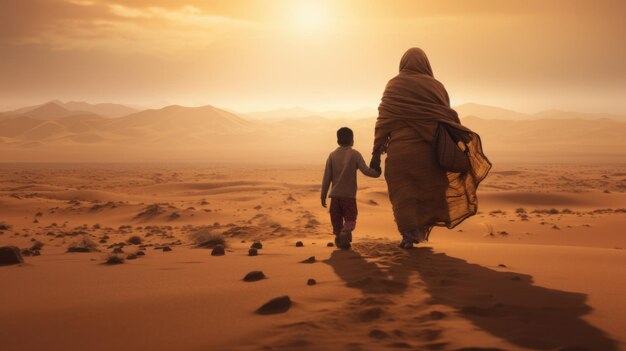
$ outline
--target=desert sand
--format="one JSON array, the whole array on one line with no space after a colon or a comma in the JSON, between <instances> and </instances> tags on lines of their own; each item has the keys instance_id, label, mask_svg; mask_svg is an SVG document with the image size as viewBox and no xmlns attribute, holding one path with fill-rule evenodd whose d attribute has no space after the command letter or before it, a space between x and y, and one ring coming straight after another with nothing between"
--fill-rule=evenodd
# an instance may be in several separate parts
<instances>
[{"instance_id":1,"label":"desert sand","mask_svg":"<svg viewBox=\"0 0 626 351\"><path fill-rule=\"evenodd\" d=\"M479 190L480 212L453 230L435 228L428 243L408 252L397 248L398 241L384 180L359 177L359 217L351 252L326 246L332 239L327 210L319 205L320 166L253 166L172 164L152 165L4 164L0 168L0 246L13 245L26 250L22 265L0 266L0 335L4 350L295 350L372 350L391 349L446 350L626 350L626 307L622 302L626 293L625 210L626 167L622 164L503 164L498 164ZM264 315L255 313L265 302L287 295L292 305L281 313ZM203 243L225 241L225 256L214 256ZM242 279L251 271L263 271L265 279L248 282ZM257 256L247 255L254 241L262 242ZM81 247L90 252L68 252L69 247ZM105 264L112 257L121 259L122 264ZM314 263L301 263L314 255Z\"/></svg>"}]
</instances>

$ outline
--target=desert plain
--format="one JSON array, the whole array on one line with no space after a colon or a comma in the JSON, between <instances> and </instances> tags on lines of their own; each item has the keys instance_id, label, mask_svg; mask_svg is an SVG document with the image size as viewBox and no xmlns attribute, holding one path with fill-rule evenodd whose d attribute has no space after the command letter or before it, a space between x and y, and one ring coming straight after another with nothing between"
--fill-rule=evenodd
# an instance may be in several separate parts
<instances>
[{"instance_id":1,"label":"desert plain","mask_svg":"<svg viewBox=\"0 0 626 351\"><path fill-rule=\"evenodd\" d=\"M0 168L0 246L13 245L22 249L24 264L0 267L0 338L5 350L287 350L298 349L323 350L624 350L626 338L626 269L625 205L626 169L623 164L497 164L479 190L479 213L454 229L435 228L428 242L410 251L400 249L384 180L359 176L359 216L351 251L326 246L333 241L327 210L319 205L321 165L153 164L3 164ZM265 315L257 310L271 299L288 295L291 305L277 305ZM263 271L263 279L244 282L244 277L252 271ZM223 242L226 254L212 256L212 246ZM248 256L254 242L261 243L256 256Z\"/></svg>"},{"instance_id":2,"label":"desert plain","mask_svg":"<svg viewBox=\"0 0 626 351\"><path fill-rule=\"evenodd\" d=\"M139 110L122 105L53 101L0 114L0 246L17 246L24 263L0 266L0 339L5 350L373 350L396 349L433 350L626 350L626 268L626 163L626 116L550 111L530 115L485 105L467 104L455 107L463 123L480 134L486 154L495 165L478 190L479 212L454 229L435 228L429 242L409 251L401 250L384 179L358 176L359 215L352 250L345 252L327 244L333 242L328 211L320 205L320 185L326 157L336 146L335 131L344 125L354 129L355 147L369 161L376 111L361 110L343 116L335 112L320 114L298 108L243 115L212 106L192 107L176 106Z\"/></svg>"}]
</instances>

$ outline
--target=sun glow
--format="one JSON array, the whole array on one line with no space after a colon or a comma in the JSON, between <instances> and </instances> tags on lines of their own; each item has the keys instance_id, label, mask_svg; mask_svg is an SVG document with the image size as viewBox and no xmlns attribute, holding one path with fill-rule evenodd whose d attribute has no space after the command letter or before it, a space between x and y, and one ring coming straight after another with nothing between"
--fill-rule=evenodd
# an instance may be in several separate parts
<instances>
[{"instance_id":1,"label":"sun glow","mask_svg":"<svg viewBox=\"0 0 626 351\"><path fill-rule=\"evenodd\" d=\"M294 2L291 16L291 20L294 26L299 29L305 31L322 31L328 26L329 18L328 8L325 2L319 1L304 0L300 1Z\"/></svg>"}]
</instances>

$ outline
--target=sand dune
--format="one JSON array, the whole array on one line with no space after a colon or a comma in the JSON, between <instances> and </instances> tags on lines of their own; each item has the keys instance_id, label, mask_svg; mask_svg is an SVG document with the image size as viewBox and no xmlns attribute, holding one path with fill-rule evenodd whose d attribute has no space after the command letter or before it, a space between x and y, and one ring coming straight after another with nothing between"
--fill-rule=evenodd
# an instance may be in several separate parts
<instances>
[{"instance_id":1,"label":"sand dune","mask_svg":"<svg viewBox=\"0 0 626 351\"><path fill-rule=\"evenodd\" d=\"M111 155L123 155L123 162L141 161L238 162L252 159L257 162L284 163L319 163L333 147L335 129L347 125L355 129L356 147L367 153L373 137L374 118L355 119L314 116L296 118L304 113L302 109L275 110L276 118L265 117L260 120L249 120L227 111L210 106L192 108L179 106L170 106L160 109L142 111L118 118L105 118L86 112L68 110L65 106L79 107L83 105L52 103L6 113L0 121L0 154L8 161L74 161L111 162L117 158ZM616 161L624 157L626 146L622 137L626 132L626 122L610 119L586 119L574 114L570 119L565 113L553 111L540 114L534 117L496 108L473 104L458 106L465 124L481 134L486 152L495 161L560 162L607 162ZM473 116L480 113L486 117Z\"/></svg>"},{"instance_id":2,"label":"sand dune","mask_svg":"<svg viewBox=\"0 0 626 351\"><path fill-rule=\"evenodd\" d=\"M112 118L122 117L134 113L139 112L138 109L120 104L106 103L92 104L84 102L76 101L70 101L63 104L64 107L70 110L77 111L85 111L93 113L100 116Z\"/></svg>"},{"instance_id":3,"label":"sand dune","mask_svg":"<svg viewBox=\"0 0 626 351\"><path fill-rule=\"evenodd\" d=\"M353 251L345 252L326 245L332 238L327 210L318 205L320 167L275 167L175 165L3 165L0 169L0 245L15 245L27 255L22 266L0 266L0 275L11 287L0 291L0 335L7 349L64 349L242 350L275 349L374 350L403 348L449 350L624 350L626 312L620 299L626 292L623 287L626 239L623 235L626 172L621 165L530 165L497 166L480 193L480 213L452 231L435 228L430 243L410 252L400 251L384 180L360 177L359 214ZM254 312L269 300L286 294L291 302L284 313L263 315ZM226 245L224 256L214 256L198 243L213 240ZM263 271L264 279L248 282L242 279L251 271ZM251 243L261 240L255 256L248 256ZM119 264L104 264L114 256ZM314 257L310 264L299 263Z\"/></svg>"}]
</instances>

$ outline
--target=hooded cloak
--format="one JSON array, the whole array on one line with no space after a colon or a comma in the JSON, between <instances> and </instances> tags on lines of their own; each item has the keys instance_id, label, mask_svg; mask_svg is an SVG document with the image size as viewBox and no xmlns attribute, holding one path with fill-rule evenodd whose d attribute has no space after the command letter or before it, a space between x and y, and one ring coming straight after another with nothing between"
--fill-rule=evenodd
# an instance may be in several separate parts
<instances>
[{"instance_id":1,"label":"hooded cloak","mask_svg":"<svg viewBox=\"0 0 626 351\"><path fill-rule=\"evenodd\" d=\"M414 230L421 230L428 234L433 226L445 226L451 229L477 212L478 201L476 193L479 184L488 174L491 164L483 152L479 135L462 125L457 114L450 106L449 97L442 83L435 79L428 59L424 51L418 48L411 48L404 55L401 60L398 74L388 82L379 106L379 114L375 129L374 152L387 153L385 175L398 229L402 232ZM439 123L445 123L453 130L466 136L470 168L468 172L462 173L447 172L439 166L433 141Z\"/></svg>"}]
</instances>

